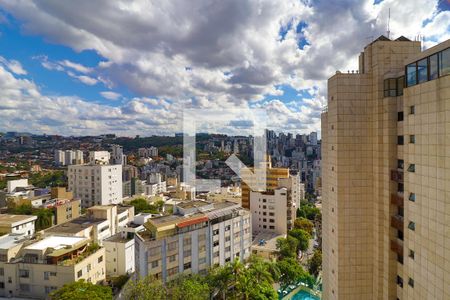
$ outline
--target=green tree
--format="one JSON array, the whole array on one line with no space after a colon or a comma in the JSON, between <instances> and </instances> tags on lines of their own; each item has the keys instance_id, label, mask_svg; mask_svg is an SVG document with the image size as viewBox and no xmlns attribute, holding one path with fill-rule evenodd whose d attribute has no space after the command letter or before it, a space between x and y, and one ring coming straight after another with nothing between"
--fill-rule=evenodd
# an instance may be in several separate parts
<instances>
[{"instance_id":1,"label":"green tree","mask_svg":"<svg viewBox=\"0 0 450 300\"><path fill-rule=\"evenodd\" d=\"M130 202L130 205L134 206L135 212L135 214L138 214L142 212L147 211L150 209L150 206L147 200L143 198L136 198Z\"/></svg>"},{"instance_id":2,"label":"green tree","mask_svg":"<svg viewBox=\"0 0 450 300\"><path fill-rule=\"evenodd\" d=\"M322 267L322 252L319 250L315 250L312 257L308 260L308 267L309 273L317 277Z\"/></svg>"},{"instance_id":3,"label":"green tree","mask_svg":"<svg viewBox=\"0 0 450 300\"><path fill-rule=\"evenodd\" d=\"M168 299L179 300L185 299L200 300L205 300L209 299L210 293L209 287L205 279L198 275L185 275L181 274L176 278L168 283Z\"/></svg>"},{"instance_id":4,"label":"green tree","mask_svg":"<svg viewBox=\"0 0 450 300\"><path fill-rule=\"evenodd\" d=\"M299 250L303 251L307 250L309 245L309 241L311 238L311 236L305 231L301 229L294 229L290 231L289 230L288 235L293 237L298 241L297 246L297 250Z\"/></svg>"},{"instance_id":5,"label":"green tree","mask_svg":"<svg viewBox=\"0 0 450 300\"><path fill-rule=\"evenodd\" d=\"M40 209L34 209L32 213L33 215L37 216L36 225L36 230L41 230L46 229L52 226L53 224L53 219L54 215L52 210L44 208Z\"/></svg>"},{"instance_id":6,"label":"green tree","mask_svg":"<svg viewBox=\"0 0 450 300\"><path fill-rule=\"evenodd\" d=\"M299 229L301 229L305 231L311 236L313 235L314 225L314 223L306 218L301 217L294 220L294 228Z\"/></svg>"},{"instance_id":7,"label":"green tree","mask_svg":"<svg viewBox=\"0 0 450 300\"><path fill-rule=\"evenodd\" d=\"M126 299L139 300L146 300L150 299L155 300L167 300L167 291L160 280L155 279L154 276L147 276L147 277L139 279L135 281L131 280L126 286L124 290L124 295Z\"/></svg>"},{"instance_id":8,"label":"green tree","mask_svg":"<svg viewBox=\"0 0 450 300\"><path fill-rule=\"evenodd\" d=\"M314 281L311 275L309 275L295 259L291 258L284 258L284 259L277 261L277 265L280 271L281 276L279 281L282 286L298 283L296 282L300 281L305 282L311 287Z\"/></svg>"},{"instance_id":9,"label":"green tree","mask_svg":"<svg viewBox=\"0 0 450 300\"><path fill-rule=\"evenodd\" d=\"M280 258L290 257L293 258L297 258L298 241L297 239L289 235L288 234L287 238L281 238L277 239L276 243L276 247L278 251Z\"/></svg>"},{"instance_id":10,"label":"green tree","mask_svg":"<svg viewBox=\"0 0 450 300\"><path fill-rule=\"evenodd\" d=\"M62 288L55 291L50 294L50 299L55 300L70 300L74 299L87 300L103 300L112 299L112 291L110 287L107 287L85 282L84 280L81 280L64 285Z\"/></svg>"}]
</instances>

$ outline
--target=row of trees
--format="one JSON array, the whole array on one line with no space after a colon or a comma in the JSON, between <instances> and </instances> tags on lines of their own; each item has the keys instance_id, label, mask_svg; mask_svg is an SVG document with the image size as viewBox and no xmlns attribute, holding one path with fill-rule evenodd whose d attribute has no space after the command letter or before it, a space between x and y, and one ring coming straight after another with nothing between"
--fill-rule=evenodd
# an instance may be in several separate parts
<instances>
[{"instance_id":1,"label":"row of trees","mask_svg":"<svg viewBox=\"0 0 450 300\"><path fill-rule=\"evenodd\" d=\"M278 300L278 295L272 284L279 282L281 286L292 284L300 280L312 285L315 279L310 275L292 258L284 258L275 262L265 261L258 257L252 256L246 264L237 259L222 266L213 267L206 276L181 274L166 284L152 276L148 276L135 281L131 280L124 287L124 298L134 300L164 300L168 299L179 300L191 299L195 300L220 299L259 299ZM98 286L82 281L78 281L67 285L51 294L51 300L80 299L112 299L111 288Z\"/></svg>"}]
</instances>

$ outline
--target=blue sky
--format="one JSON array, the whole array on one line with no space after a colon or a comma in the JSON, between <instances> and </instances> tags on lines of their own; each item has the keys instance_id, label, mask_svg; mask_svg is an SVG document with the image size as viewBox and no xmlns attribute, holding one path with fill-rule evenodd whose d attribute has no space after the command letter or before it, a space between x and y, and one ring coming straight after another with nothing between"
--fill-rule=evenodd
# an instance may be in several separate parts
<instances>
[{"instance_id":1,"label":"blue sky","mask_svg":"<svg viewBox=\"0 0 450 300\"><path fill-rule=\"evenodd\" d=\"M413 39L419 33L426 37L424 45L428 47L449 38L449 6L448 1L414 0L401 4L392 0L378 1L364 1L342 0L339 4L322 1L309 2L294 0L277 1L233 0L210 6L207 0L197 0L189 5L182 1L160 3L109 1L102 0L69 2L39 1L0 1L0 84L4 83L0 96L0 131L30 129L38 133L79 134L96 134L114 132L123 135L171 134L180 131L180 115L185 108L218 109L255 107L267 109L272 130L302 133L320 130L320 113L326 102L326 80L337 70L356 69L357 56L367 42L367 37L384 34L386 30L387 12L391 10L391 30L393 37L404 35ZM415 19L409 18L413 10Z\"/></svg>"}]
</instances>

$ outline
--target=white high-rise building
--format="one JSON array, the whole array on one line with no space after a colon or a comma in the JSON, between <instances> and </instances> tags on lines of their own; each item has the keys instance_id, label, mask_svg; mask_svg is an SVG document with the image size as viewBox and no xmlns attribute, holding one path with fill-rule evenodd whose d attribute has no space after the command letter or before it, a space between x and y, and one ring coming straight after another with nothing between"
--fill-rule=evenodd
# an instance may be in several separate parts
<instances>
[{"instance_id":1,"label":"white high-rise building","mask_svg":"<svg viewBox=\"0 0 450 300\"><path fill-rule=\"evenodd\" d=\"M84 164L84 156L83 151L79 150L76 150L75 153L75 164Z\"/></svg>"},{"instance_id":2,"label":"white high-rise building","mask_svg":"<svg viewBox=\"0 0 450 300\"><path fill-rule=\"evenodd\" d=\"M68 171L68 189L73 192L75 198L81 199L82 207L89 207L95 205L100 205L117 204L122 202L122 165L111 165L94 164L90 165L77 165L69 166Z\"/></svg>"},{"instance_id":3,"label":"white high-rise building","mask_svg":"<svg viewBox=\"0 0 450 300\"><path fill-rule=\"evenodd\" d=\"M75 152L71 150L66 150L65 153L65 165L70 165L74 164L75 158Z\"/></svg>"},{"instance_id":4,"label":"white high-rise building","mask_svg":"<svg viewBox=\"0 0 450 300\"><path fill-rule=\"evenodd\" d=\"M55 165L60 166L64 166L65 164L65 152L61 150L55 150L54 155L54 159Z\"/></svg>"},{"instance_id":5,"label":"white high-rise building","mask_svg":"<svg viewBox=\"0 0 450 300\"><path fill-rule=\"evenodd\" d=\"M110 158L111 156L109 152L107 151L90 151L89 154L89 163L92 164L109 164Z\"/></svg>"}]
</instances>

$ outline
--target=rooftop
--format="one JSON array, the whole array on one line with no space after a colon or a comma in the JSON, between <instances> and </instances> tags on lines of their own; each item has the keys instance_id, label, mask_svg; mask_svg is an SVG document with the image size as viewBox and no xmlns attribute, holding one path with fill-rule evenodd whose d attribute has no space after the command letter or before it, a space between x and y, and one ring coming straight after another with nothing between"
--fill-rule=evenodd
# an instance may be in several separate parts
<instances>
[{"instance_id":1,"label":"rooftop","mask_svg":"<svg viewBox=\"0 0 450 300\"><path fill-rule=\"evenodd\" d=\"M12 224L18 223L29 222L37 219L37 216L31 215L20 215L4 214L0 214L0 226L12 226Z\"/></svg>"},{"instance_id":2,"label":"rooftop","mask_svg":"<svg viewBox=\"0 0 450 300\"><path fill-rule=\"evenodd\" d=\"M280 235L273 233L267 233L263 232L254 237L251 248L255 250L272 251L277 251L276 243L277 239L286 237L286 235Z\"/></svg>"},{"instance_id":3,"label":"rooftop","mask_svg":"<svg viewBox=\"0 0 450 300\"><path fill-rule=\"evenodd\" d=\"M8 234L0 237L0 249L9 249L12 247L21 243L27 239L24 234Z\"/></svg>"},{"instance_id":4,"label":"rooftop","mask_svg":"<svg viewBox=\"0 0 450 300\"><path fill-rule=\"evenodd\" d=\"M187 209L197 207L201 207L212 204L210 203L205 201L199 200L193 200L191 201L181 202L177 204L177 206L183 209Z\"/></svg>"},{"instance_id":5,"label":"rooftop","mask_svg":"<svg viewBox=\"0 0 450 300\"><path fill-rule=\"evenodd\" d=\"M104 219L94 218L83 216L78 218L77 218L65 223L57 225L45 230L45 232L50 233L59 233L74 234L79 232L91 226L99 224L107 220Z\"/></svg>"},{"instance_id":6,"label":"rooftop","mask_svg":"<svg viewBox=\"0 0 450 300\"><path fill-rule=\"evenodd\" d=\"M78 237L56 236L51 236L39 241L26 247L25 248L25 249L32 250L45 250L48 248L52 248L55 250L57 250L69 247L73 247L78 244L81 243L86 242L90 239L83 237Z\"/></svg>"},{"instance_id":7,"label":"rooftop","mask_svg":"<svg viewBox=\"0 0 450 300\"><path fill-rule=\"evenodd\" d=\"M120 233L115 234L108 238L104 240L105 243L105 241L109 242L124 243L125 243L133 239L134 238L128 238L123 236L122 233L118 232Z\"/></svg>"}]
</instances>

